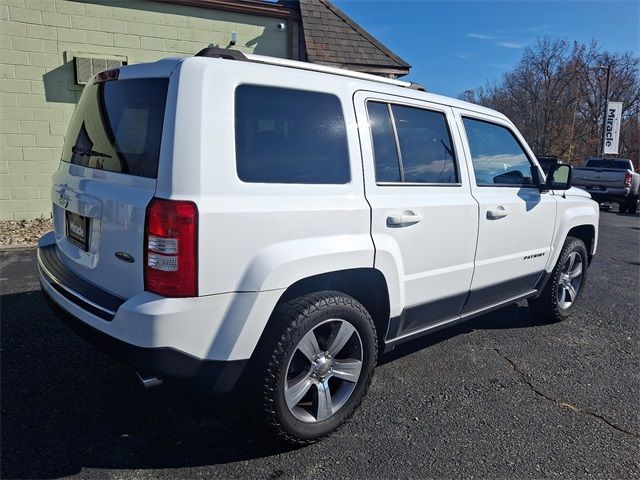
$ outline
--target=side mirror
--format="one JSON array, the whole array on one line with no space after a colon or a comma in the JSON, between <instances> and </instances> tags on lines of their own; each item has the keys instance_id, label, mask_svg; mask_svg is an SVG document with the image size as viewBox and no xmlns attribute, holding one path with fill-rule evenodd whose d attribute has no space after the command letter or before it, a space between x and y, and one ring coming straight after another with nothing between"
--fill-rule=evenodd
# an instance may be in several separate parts
<instances>
[{"instance_id":1,"label":"side mirror","mask_svg":"<svg viewBox=\"0 0 640 480\"><path fill-rule=\"evenodd\" d=\"M571 188L572 172L572 168L570 165L562 164L553 164L551 167L547 176L545 184L545 189L550 190L567 190Z\"/></svg>"}]
</instances>

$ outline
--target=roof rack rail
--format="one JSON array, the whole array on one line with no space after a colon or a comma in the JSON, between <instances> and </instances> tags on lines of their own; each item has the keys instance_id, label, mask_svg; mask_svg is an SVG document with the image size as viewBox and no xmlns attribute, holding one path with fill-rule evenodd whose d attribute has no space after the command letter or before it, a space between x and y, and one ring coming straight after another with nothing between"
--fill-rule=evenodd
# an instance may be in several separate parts
<instances>
[{"instance_id":1,"label":"roof rack rail","mask_svg":"<svg viewBox=\"0 0 640 480\"><path fill-rule=\"evenodd\" d=\"M241 51L216 47L206 47L194 55L198 57L221 58L242 61L250 61Z\"/></svg>"},{"instance_id":2,"label":"roof rack rail","mask_svg":"<svg viewBox=\"0 0 640 480\"><path fill-rule=\"evenodd\" d=\"M415 82L411 82L408 88L413 89L419 91L427 92L427 88L420 84Z\"/></svg>"},{"instance_id":3,"label":"roof rack rail","mask_svg":"<svg viewBox=\"0 0 640 480\"><path fill-rule=\"evenodd\" d=\"M350 70L324 65L279 58L250 54L245 54L238 50L215 47L207 47L195 54L196 57L219 58L232 60L267 64L320 72L339 75L348 77L359 78L366 80L390 84L419 91L427 92L426 88L418 83L398 80Z\"/></svg>"}]
</instances>

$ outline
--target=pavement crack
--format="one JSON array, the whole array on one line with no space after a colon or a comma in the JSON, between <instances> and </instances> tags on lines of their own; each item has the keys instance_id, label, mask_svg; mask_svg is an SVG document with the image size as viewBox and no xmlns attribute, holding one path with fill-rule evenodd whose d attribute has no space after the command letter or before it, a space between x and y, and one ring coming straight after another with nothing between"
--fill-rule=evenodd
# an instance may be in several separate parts
<instances>
[{"instance_id":1,"label":"pavement crack","mask_svg":"<svg viewBox=\"0 0 640 480\"><path fill-rule=\"evenodd\" d=\"M546 393L539 388L531 381L527 377L523 371L513 360L496 348L494 350L503 360L507 362L517 375L523 384L524 384L539 397L555 404L562 408L568 409L578 414L588 416L600 421L617 431L632 436L636 438L640 438L640 434L620 426L612 422L605 417L597 413L586 410L575 405L558 399Z\"/></svg>"}]
</instances>

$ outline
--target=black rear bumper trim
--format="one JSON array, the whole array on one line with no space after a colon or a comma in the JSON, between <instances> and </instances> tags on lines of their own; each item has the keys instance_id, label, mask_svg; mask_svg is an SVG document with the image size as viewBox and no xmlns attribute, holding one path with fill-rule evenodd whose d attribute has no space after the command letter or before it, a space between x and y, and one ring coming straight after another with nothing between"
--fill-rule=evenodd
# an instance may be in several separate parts
<instances>
[{"instance_id":1,"label":"black rear bumper trim","mask_svg":"<svg viewBox=\"0 0 640 480\"><path fill-rule=\"evenodd\" d=\"M236 384L249 360L220 361L216 360L203 360L170 347L160 347L150 348L133 345L113 337L87 324L63 309L43 290L45 297L53 311L73 330L83 338L101 350L124 362L139 371L164 379L182 380L187 381L205 393L215 393L220 394L230 392Z\"/></svg>"},{"instance_id":2,"label":"black rear bumper trim","mask_svg":"<svg viewBox=\"0 0 640 480\"><path fill-rule=\"evenodd\" d=\"M37 253L39 271L47 281L52 288L69 300L88 312L105 320L111 321L119 308L126 300L110 293L85 280L70 270L59 258L56 245L54 244L38 248Z\"/></svg>"}]
</instances>

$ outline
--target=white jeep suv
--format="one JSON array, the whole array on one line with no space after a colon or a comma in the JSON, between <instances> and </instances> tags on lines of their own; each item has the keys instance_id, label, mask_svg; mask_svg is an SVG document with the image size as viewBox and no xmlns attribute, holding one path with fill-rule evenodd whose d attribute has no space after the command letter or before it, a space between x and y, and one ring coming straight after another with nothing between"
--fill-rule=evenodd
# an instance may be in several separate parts
<instances>
[{"instance_id":1,"label":"white jeep suv","mask_svg":"<svg viewBox=\"0 0 640 480\"><path fill-rule=\"evenodd\" d=\"M558 320L570 314L580 295L597 242L599 208L586 192L570 187L572 169L565 165L554 166L546 180L529 147L512 123L499 112L429 93L413 84L328 67L207 48L194 57L170 59L101 72L85 88L71 122L52 191L54 230L40 239L38 250L39 276L45 294L76 330L141 371L146 382L184 378L208 392L229 392L239 383L259 390L264 417L282 438L295 443L310 443L334 431L354 412L368 389L378 355L404 342L526 298L537 314Z\"/></svg>"}]
</instances>

